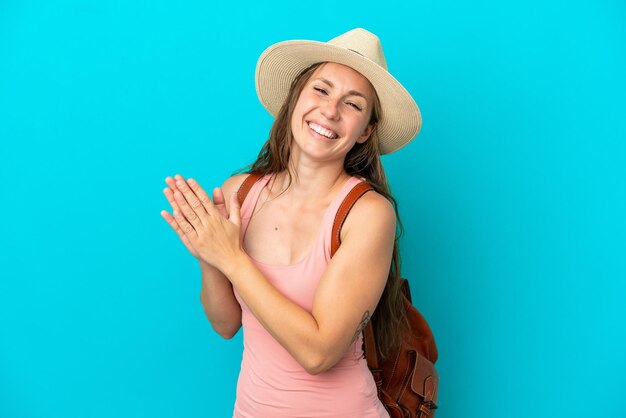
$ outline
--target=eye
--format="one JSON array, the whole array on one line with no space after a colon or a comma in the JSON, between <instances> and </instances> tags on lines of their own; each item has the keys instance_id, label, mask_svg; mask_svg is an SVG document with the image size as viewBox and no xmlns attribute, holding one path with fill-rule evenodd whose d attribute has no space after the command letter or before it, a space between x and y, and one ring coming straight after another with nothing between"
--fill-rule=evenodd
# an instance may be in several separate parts
<instances>
[{"instance_id":1,"label":"eye","mask_svg":"<svg viewBox=\"0 0 626 418\"><path fill-rule=\"evenodd\" d=\"M314 90L323 94L327 94L327 91L324 89L320 87L314 87Z\"/></svg>"},{"instance_id":2,"label":"eye","mask_svg":"<svg viewBox=\"0 0 626 418\"><path fill-rule=\"evenodd\" d=\"M351 102L347 102L348 105L359 111L363 110L362 109L359 105L356 104Z\"/></svg>"}]
</instances>

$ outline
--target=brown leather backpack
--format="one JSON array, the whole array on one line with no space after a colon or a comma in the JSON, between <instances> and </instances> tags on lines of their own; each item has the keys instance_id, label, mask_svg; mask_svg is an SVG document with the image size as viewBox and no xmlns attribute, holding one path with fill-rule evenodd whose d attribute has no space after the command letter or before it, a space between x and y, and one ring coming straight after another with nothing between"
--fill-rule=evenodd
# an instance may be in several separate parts
<instances>
[{"instance_id":1,"label":"brown leather backpack","mask_svg":"<svg viewBox=\"0 0 626 418\"><path fill-rule=\"evenodd\" d=\"M403 341L396 353L384 360L380 360L371 320L366 326L364 332L364 349L367 363L377 385L379 398L392 418L419 418L434 417L434 411L437 407L439 377L434 367L438 354L432 331L424 318L412 304L409 283L405 278L403 283L404 303L408 320L410 326L403 336ZM368 182L360 182L350 191L338 209L333 225L331 247L331 258L340 245L340 234L341 228L349 212L358 199L367 192L374 189ZM242 204L251 187L262 175L252 174L245 179L238 192L239 203Z\"/></svg>"}]
</instances>

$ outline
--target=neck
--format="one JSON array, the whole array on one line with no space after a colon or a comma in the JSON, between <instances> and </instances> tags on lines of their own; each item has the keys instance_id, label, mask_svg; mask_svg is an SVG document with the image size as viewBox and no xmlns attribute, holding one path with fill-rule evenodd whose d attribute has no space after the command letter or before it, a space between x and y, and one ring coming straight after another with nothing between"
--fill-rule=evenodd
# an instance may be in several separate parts
<instances>
[{"instance_id":1,"label":"neck","mask_svg":"<svg viewBox=\"0 0 626 418\"><path fill-rule=\"evenodd\" d=\"M277 195L283 192L295 201L302 202L325 200L329 196L333 195L337 188L342 186L346 180L350 177L344 170L343 165L343 161L333 162L318 162L298 160L291 158L289 165L289 169L277 174L276 179L272 187L273 193L271 194ZM289 184L289 173L291 176L291 184Z\"/></svg>"}]
</instances>

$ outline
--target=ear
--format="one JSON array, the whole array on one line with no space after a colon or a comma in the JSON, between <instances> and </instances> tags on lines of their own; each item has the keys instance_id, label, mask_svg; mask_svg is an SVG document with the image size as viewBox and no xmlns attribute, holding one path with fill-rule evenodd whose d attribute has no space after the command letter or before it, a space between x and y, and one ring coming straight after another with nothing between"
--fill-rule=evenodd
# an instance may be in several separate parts
<instances>
[{"instance_id":1,"label":"ear","mask_svg":"<svg viewBox=\"0 0 626 418\"><path fill-rule=\"evenodd\" d=\"M364 143L371 135L376 125L375 123L371 123L373 124L368 124L363 133L357 140L357 143Z\"/></svg>"}]
</instances>

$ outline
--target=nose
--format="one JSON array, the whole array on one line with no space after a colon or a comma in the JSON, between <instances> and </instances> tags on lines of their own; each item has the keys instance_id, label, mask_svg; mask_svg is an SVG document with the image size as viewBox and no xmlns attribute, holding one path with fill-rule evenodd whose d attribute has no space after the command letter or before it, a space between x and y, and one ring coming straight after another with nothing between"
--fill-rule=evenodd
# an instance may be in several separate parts
<instances>
[{"instance_id":1,"label":"nose","mask_svg":"<svg viewBox=\"0 0 626 418\"><path fill-rule=\"evenodd\" d=\"M332 99L329 99L325 101L325 102L321 107L321 111L322 115L331 120L335 120L338 118L339 114L338 105L337 101Z\"/></svg>"}]
</instances>

